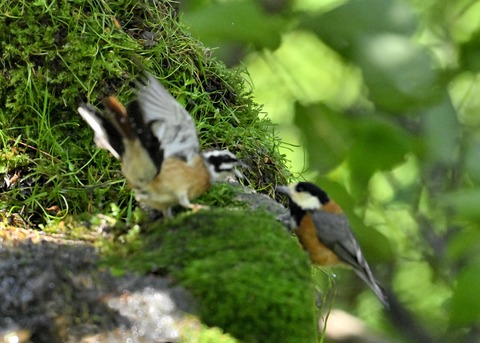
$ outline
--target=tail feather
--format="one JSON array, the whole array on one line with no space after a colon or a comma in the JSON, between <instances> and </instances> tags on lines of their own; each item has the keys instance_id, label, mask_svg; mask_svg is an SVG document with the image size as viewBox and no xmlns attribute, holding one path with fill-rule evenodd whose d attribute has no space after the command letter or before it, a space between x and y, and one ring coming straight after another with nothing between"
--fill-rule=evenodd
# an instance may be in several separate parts
<instances>
[{"instance_id":1,"label":"tail feather","mask_svg":"<svg viewBox=\"0 0 480 343\"><path fill-rule=\"evenodd\" d=\"M125 138L131 140L135 139L137 137L137 133L135 129L132 124L134 124L128 115L127 110L121 102L115 97L111 96L105 98L101 101L110 114L112 123L118 131Z\"/></svg>"},{"instance_id":2,"label":"tail feather","mask_svg":"<svg viewBox=\"0 0 480 343\"><path fill-rule=\"evenodd\" d=\"M79 113L82 117L92 128L95 134L94 140L98 147L108 150L115 158L120 159L122 154L124 153L124 147L121 134L115 126L106 119L100 115L97 115L95 109L90 106L82 103L78 108Z\"/></svg>"},{"instance_id":3,"label":"tail feather","mask_svg":"<svg viewBox=\"0 0 480 343\"><path fill-rule=\"evenodd\" d=\"M367 263L361 269L354 267L355 272L371 289L377 297L382 303L386 308L389 308L389 302L385 291L381 285L377 281L374 277Z\"/></svg>"}]
</instances>

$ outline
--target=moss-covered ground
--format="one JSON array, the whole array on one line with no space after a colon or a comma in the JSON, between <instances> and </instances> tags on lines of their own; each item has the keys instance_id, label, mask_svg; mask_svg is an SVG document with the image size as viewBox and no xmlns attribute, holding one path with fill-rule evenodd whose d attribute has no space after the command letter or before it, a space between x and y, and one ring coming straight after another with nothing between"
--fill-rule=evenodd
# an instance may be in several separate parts
<instances>
[{"instance_id":1,"label":"moss-covered ground","mask_svg":"<svg viewBox=\"0 0 480 343\"><path fill-rule=\"evenodd\" d=\"M247 210L211 209L191 214L183 214L168 222L161 222L150 225L144 233L123 238L111 246L110 257L104 263L119 270L130 270L170 275L173 281L187 288L199 301L199 317L207 325L220 327L243 342L315 342L316 333L314 293L310 263L299 245L273 217L263 212L251 212Z\"/></svg>"}]
</instances>

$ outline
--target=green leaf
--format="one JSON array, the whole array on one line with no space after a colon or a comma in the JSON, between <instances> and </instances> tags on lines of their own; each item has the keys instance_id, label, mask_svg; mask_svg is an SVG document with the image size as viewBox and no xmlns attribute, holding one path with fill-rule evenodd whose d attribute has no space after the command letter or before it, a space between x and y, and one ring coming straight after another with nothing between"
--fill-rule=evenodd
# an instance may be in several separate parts
<instances>
[{"instance_id":1,"label":"green leaf","mask_svg":"<svg viewBox=\"0 0 480 343\"><path fill-rule=\"evenodd\" d=\"M449 208L453 208L459 218L469 220L473 222L477 222L480 218L480 213L478 204L480 204L480 190L461 190L453 193L447 194L442 202L443 205Z\"/></svg>"},{"instance_id":2,"label":"green leaf","mask_svg":"<svg viewBox=\"0 0 480 343\"><path fill-rule=\"evenodd\" d=\"M301 130L304 143L308 152L308 160L310 168L321 173L326 173L339 165L346 158L350 143L349 124L344 118L342 114L324 104L320 104L305 106L297 103L295 107L295 117L294 122Z\"/></svg>"},{"instance_id":3,"label":"green leaf","mask_svg":"<svg viewBox=\"0 0 480 343\"><path fill-rule=\"evenodd\" d=\"M301 28L311 30L335 50L345 56L349 56L353 44L361 39L364 34L368 35L386 32L402 35L409 36L413 35L416 30L416 19L411 9L403 2L392 0L355 0L349 1L342 5L327 13L319 13L304 19L300 25Z\"/></svg>"},{"instance_id":4,"label":"green leaf","mask_svg":"<svg viewBox=\"0 0 480 343\"><path fill-rule=\"evenodd\" d=\"M248 44L252 44L257 48L261 48L265 47L273 50L279 46L281 39L280 34L287 25L285 20L279 16L267 14L259 5L258 3L252 0L243 1L237 0L217 3L213 3L208 6L204 6L195 11L183 14L183 19L190 27L191 33L207 44L214 43L221 41L230 41Z\"/></svg>"},{"instance_id":5,"label":"green leaf","mask_svg":"<svg viewBox=\"0 0 480 343\"><path fill-rule=\"evenodd\" d=\"M423 118L424 131L424 135L423 135L427 145L427 156L429 160L449 164L454 163L457 158L458 141L461 133L461 129L457 118L456 111L447 95L444 96L444 101L435 106L429 108L425 110Z\"/></svg>"},{"instance_id":6,"label":"green leaf","mask_svg":"<svg viewBox=\"0 0 480 343\"><path fill-rule=\"evenodd\" d=\"M463 228L452 237L448 242L447 252L447 256L451 259L453 263L467 259L467 260L474 256L478 256L480 252L480 231L478 227L474 228L467 227L469 228Z\"/></svg>"},{"instance_id":7,"label":"green leaf","mask_svg":"<svg viewBox=\"0 0 480 343\"><path fill-rule=\"evenodd\" d=\"M462 44L459 48L460 62L462 69L471 71L476 72L480 71L480 32L477 32L470 40Z\"/></svg>"},{"instance_id":8,"label":"green leaf","mask_svg":"<svg viewBox=\"0 0 480 343\"><path fill-rule=\"evenodd\" d=\"M430 55L426 50L407 38L398 34L381 33L373 35L366 35L356 41L351 60L360 67L363 73L364 79L369 91L369 98L375 103L376 107L384 111L396 113L408 111L429 103L438 98L437 91L437 73L433 68L433 64Z\"/></svg>"},{"instance_id":9,"label":"green leaf","mask_svg":"<svg viewBox=\"0 0 480 343\"><path fill-rule=\"evenodd\" d=\"M372 175L376 172L390 170L397 165L405 160L406 154L411 150L413 138L408 134L389 122L372 115L366 115L356 123L353 134L356 139L349 152L348 160L352 171L352 179L354 185L361 188L366 187Z\"/></svg>"},{"instance_id":10,"label":"green leaf","mask_svg":"<svg viewBox=\"0 0 480 343\"><path fill-rule=\"evenodd\" d=\"M480 261L476 261L476 262L464 268L458 277L456 286L451 300L450 315L450 323L455 327L466 327L480 323L480 297L478 296L478 292L480 285Z\"/></svg>"},{"instance_id":11,"label":"green leaf","mask_svg":"<svg viewBox=\"0 0 480 343\"><path fill-rule=\"evenodd\" d=\"M469 142L468 146L465 152L465 165L468 175L477 185L480 181L480 137L473 137Z\"/></svg>"},{"instance_id":12,"label":"green leaf","mask_svg":"<svg viewBox=\"0 0 480 343\"><path fill-rule=\"evenodd\" d=\"M350 62L358 66L362 70L365 83L368 87L368 95L378 108L386 112L403 113L430 103L438 98L436 85L439 78L430 54L422 47L414 42L411 38L416 29L416 19L411 9L405 4L399 1L391 0L353 0L323 15L317 15L307 19L299 26L313 31L328 45L339 53Z\"/></svg>"},{"instance_id":13,"label":"green leaf","mask_svg":"<svg viewBox=\"0 0 480 343\"><path fill-rule=\"evenodd\" d=\"M358 240L362 250L370 263L386 263L394 260L394 255L389 241L386 236L370 226L366 226L358 216L352 214L348 216L355 235Z\"/></svg>"},{"instance_id":14,"label":"green leaf","mask_svg":"<svg viewBox=\"0 0 480 343\"><path fill-rule=\"evenodd\" d=\"M309 166L316 171L323 173L330 171L348 158L355 184L359 187L365 187L373 173L380 170L389 170L404 160L406 153L411 150L413 138L393 124L372 114L353 114L348 116L323 104L305 106L297 104L295 110L295 124L302 130L302 137L308 153Z\"/></svg>"}]
</instances>

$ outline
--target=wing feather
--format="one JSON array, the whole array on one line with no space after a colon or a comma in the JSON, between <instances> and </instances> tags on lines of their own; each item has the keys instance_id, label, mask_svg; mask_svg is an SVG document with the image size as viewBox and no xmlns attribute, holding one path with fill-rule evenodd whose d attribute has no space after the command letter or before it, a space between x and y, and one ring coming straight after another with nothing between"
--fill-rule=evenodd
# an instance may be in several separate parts
<instances>
[{"instance_id":1,"label":"wing feather","mask_svg":"<svg viewBox=\"0 0 480 343\"><path fill-rule=\"evenodd\" d=\"M77 110L84 120L90 125L94 132L94 140L98 147L108 150L115 158L119 159L124 150L124 148L121 139L121 135L115 127L107 120L100 115L97 115L94 108L86 104L81 104Z\"/></svg>"},{"instance_id":2,"label":"wing feather","mask_svg":"<svg viewBox=\"0 0 480 343\"><path fill-rule=\"evenodd\" d=\"M385 305L388 306L388 301L383 289L376 280L362 252L358 242L351 231L347 218L343 215L334 214L319 210L312 213L312 218L316 225L317 236L322 243L337 255L339 259L353 267L355 272L374 292Z\"/></svg>"},{"instance_id":3,"label":"wing feather","mask_svg":"<svg viewBox=\"0 0 480 343\"><path fill-rule=\"evenodd\" d=\"M175 156L190 161L199 153L200 148L195 124L191 116L181 105L151 74L146 72L142 82L137 82L137 100L141 107L145 123L150 127L153 133L159 140L164 151L164 158Z\"/></svg>"}]
</instances>

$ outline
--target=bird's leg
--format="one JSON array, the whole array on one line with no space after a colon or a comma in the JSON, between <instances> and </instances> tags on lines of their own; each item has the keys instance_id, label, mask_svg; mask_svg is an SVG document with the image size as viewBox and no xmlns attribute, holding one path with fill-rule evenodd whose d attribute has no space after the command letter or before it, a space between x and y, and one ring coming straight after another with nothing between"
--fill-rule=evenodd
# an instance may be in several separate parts
<instances>
[{"instance_id":1,"label":"bird's leg","mask_svg":"<svg viewBox=\"0 0 480 343\"><path fill-rule=\"evenodd\" d=\"M196 212L200 210L201 209L207 209L210 207L209 206L198 204L191 204L188 198L188 196L186 193L178 196L179 204L185 208L191 209L194 212Z\"/></svg>"},{"instance_id":2,"label":"bird's leg","mask_svg":"<svg viewBox=\"0 0 480 343\"><path fill-rule=\"evenodd\" d=\"M173 216L171 207L167 207L169 208L166 208L162 210L163 218L172 218Z\"/></svg>"},{"instance_id":3,"label":"bird's leg","mask_svg":"<svg viewBox=\"0 0 480 343\"><path fill-rule=\"evenodd\" d=\"M207 205L195 204L190 204L189 208L194 212L194 213L199 211L199 210L203 209L205 210L211 208Z\"/></svg>"}]
</instances>

